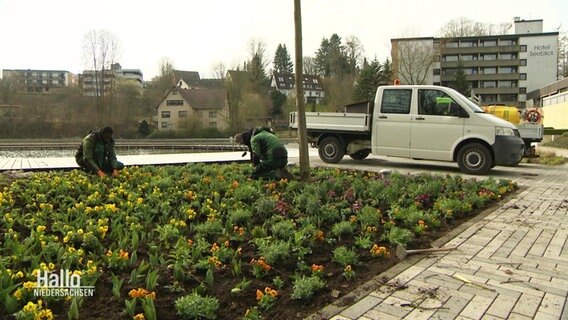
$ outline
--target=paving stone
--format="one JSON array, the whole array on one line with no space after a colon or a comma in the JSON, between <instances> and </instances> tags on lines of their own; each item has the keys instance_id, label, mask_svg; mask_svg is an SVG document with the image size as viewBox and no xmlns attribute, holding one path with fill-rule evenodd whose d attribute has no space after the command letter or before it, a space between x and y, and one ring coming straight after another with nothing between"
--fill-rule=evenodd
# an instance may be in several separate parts
<instances>
[{"instance_id":1,"label":"paving stone","mask_svg":"<svg viewBox=\"0 0 568 320\"><path fill-rule=\"evenodd\" d=\"M555 295L550 293L546 293L542 301L538 310L538 313L543 312L541 313L546 313L560 318L562 314L564 306L566 302L566 295L562 296Z\"/></svg>"},{"instance_id":2,"label":"paving stone","mask_svg":"<svg viewBox=\"0 0 568 320\"><path fill-rule=\"evenodd\" d=\"M460 316L467 317L473 319L479 319L483 316L486 311L490 306L494 300L494 299L489 298L481 296L474 296L460 314Z\"/></svg>"},{"instance_id":3,"label":"paving stone","mask_svg":"<svg viewBox=\"0 0 568 320\"><path fill-rule=\"evenodd\" d=\"M345 317L340 315L337 315L329 319L332 320L353 320L353 319Z\"/></svg>"},{"instance_id":4,"label":"paving stone","mask_svg":"<svg viewBox=\"0 0 568 320\"><path fill-rule=\"evenodd\" d=\"M408 314L412 311L412 307L406 307L400 306L411 302L403 300L391 296L386 299L376 306L371 310L364 314L366 317L375 318L369 315L376 314L373 312L379 312L387 314L398 318L402 318Z\"/></svg>"},{"instance_id":5,"label":"paving stone","mask_svg":"<svg viewBox=\"0 0 568 320\"><path fill-rule=\"evenodd\" d=\"M542 298L526 294L522 294L518 300L512 311L515 313L532 318L537 311L542 300Z\"/></svg>"},{"instance_id":6,"label":"paving stone","mask_svg":"<svg viewBox=\"0 0 568 320\"><path fill-rule=\"evenodd\" d=\"M440 309L434 313L433 317L434 319L438 317L442 319L453 319L457 317L462 311L469 302L469 300L457 296L453 296L443 305L444 309Z\"/></svg>"},{"instance_id":7,"label":"paving stone","mask_svg":"<svg viewBox=\"0 0 568 320\"><path fill-rule=\"evenodd\" d=\"M354 304L348 308L341 312L341 315L345 317L354 319L364 314L369 310L373 308L381 302L383 301L383 299L370 295L368 295Z\"/></svg>"},{"instance_id":8,"label":"paving stone","mask_svg":"<svg viewBox=\"0 0 568 320\"><path fill-rule=\"evenodd\" d=\"M568 294L568 287L563 286L561 283L558 283L550 281L545 281L540 279L532 278L529 282L530 285L535 288L541 291L550 293L555 294L561 296L567 296Z\"/></svg>"},{"instance_id":9,"label":"paving stone","mask_svg":"<svg viewBox=\"0 0 568 320\"><path fill-rule=\"evenodd\" d=\"M395 316L388 314L385 313L378 310L376 310L372 309L374 310L370 310L363 316L366 318L368 318L374 320L400 320L400 317Z\"/></svg>"},{"instance_id":10,"label":"paving stone","mask_svg":"<svg viewBox=\"0 0 568 320\"><path fill-rule=\"evenodd\" d=\"M547 313L541 312L537 312L537 313L533 319L536 320L558 320L559 318L557 316L551 315Z\"/></svg>"},{"instance_id":11,"label":"paving stone","mask_svg":"<svg viewBox=\"0 0 568 320\"><path fill-rule=\"evenodd\" d=\"M510 314L508 318L510 320L531 320L534 318L530 317L528 317L514 312Z\"/></svg>"},{"instance_id":12,"label":"paving stone","mask_svg":"<svg viewBox=\"0 0 568 320\"><path fill-rule=\"evenodd\" d=\"M431 319L432 315L436 312L434 310L414 309L412 312L407 315L404 319L407 320L426 320Z\"/></svg>"},{"instance_id":13,"label":"paving stone","mask_svg":"<svg viewBox=\"0 0 568 320\"><path fill-rule=\"evenodd\" d=\"M490 315L506 319L518 300L516 299L518 298L499 294L489 308L486 313Z\"/></svg>"}]
</instances>

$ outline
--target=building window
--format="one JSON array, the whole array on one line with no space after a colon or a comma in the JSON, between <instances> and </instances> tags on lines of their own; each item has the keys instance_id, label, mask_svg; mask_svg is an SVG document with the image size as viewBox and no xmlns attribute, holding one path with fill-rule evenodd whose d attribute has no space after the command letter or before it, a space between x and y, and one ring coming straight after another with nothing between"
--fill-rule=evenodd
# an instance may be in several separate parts
<instances>
[{"instance_id":1,"label":"building window","mask_svg":"<svg viewBox=\"0 0 568 320\"><path fill-rule=\"evenodd\" d=\"M527 75L526 73L522 73L519 75L519 79L522 80L527 80Z\"/></svg>"},{"instance_id":2,"label":"building window","mask_svg":"<svg viewBox=\"0 0 568 320\"><path fill-rule=\"evenodd\" d=\"M171 93L173 94L171 95L177 95L178 93L177 89L173 89ZM181 80L178 86L181 86L182 85L182 81Z\"/></svg>"},{"instance_id":3,"label":"building window","mask_svg":"<svg viewBox=\"0 0 568 320\"><path fill-rule=\"evenodd\" d=\"M445 68L445 70L444 68L442 72L443 74L444 75L455 75L457 73L457 69L455 68Z\"/></svg>"},{"instance_id":4,"label":"building window","mask_svg":"<svg viewBox=\"0 0 568 320\"><path fill-rule=\"evenodd\" d=\"M499 81L499 87L502 88L513 88L517 87L517 82L515 81Z\"/></svg>"},{"instance_id":5,"label":"building window","mask_svg":"<svg viewBox=\"0 0 568 320\"><path fill-rule=\"evenodd\" d=\"M517 57L516 53L501 53L499 57L500 60L513 60L517 59Z\"/></svg>"},{"instance_id":6,"label":"building window","mask_svg":"<svg viewBox=\"0 0 568 320\"><path fill-rule=\"evenodd\" d=\"M458 46L459 46L457 41L449 41L451 42L447 42L445 45L446 48L458 48Z\"/></svg>"},{"instance_id":7,"label":"building window","mask_svg":"<svg viewBox=\"0 0 568 320\"><path fill-rule=\"evenodd\" d=\"M217 115L216 111L210 111L209 114L209 118L216 118L217 116Z\"/></svg>"},{"instance_id":8,"label":"building window","mask_svg":"<svg viewBox=\"0 0 568 320\"><path fill-rule=\"evenodd\" d=\"M478 74L477 73L477 68L464 68L464 70L465 74L470 75Z\"/></svg>"},{"instance_id":9,"label":"building window","mask_svg":"<svg viewBox=\"0 0 568 320\"><path fill-rule=\"evenodd\" d=\"M170 118L170 111L162 111L161 113L161 117L164 118Z\"/></svg>"},{"instance_id":10,"label":"building window","mask_svg":"<svg viewBox=\"0 0 568 320\"><path fill-rule=\"evenodd\" d=\"M440 69L436 68L437 69L433 69L433 75L440 75Z\"/></svg>"},{"instance_id":11,"label":"building window","mask_svg":"<svg viewBox=\"0 0 568 320\"><path fill-rule=\"evenodd\" d=\"M167 129L168 127L168 122L164 121L162 121L161 124L161 128L163 129Z\"/></svg>"},{"instance_id":12,"label":"building window","mask_svg":"<svg viewBox=\"0 0 568 320\"><path fill-rule=\"evenodd\" d=\"M460 47L466 47L464 48L472 47L476 47L477 45L477 41L473 40L475 41L463 41L460 43Z\"/></svg>"},{"instance_id":13,"label":"building window","mask_svg":"<svg viewBox=\"0 0 568 320\"><path fill-rule=\"evenodd\" d=\"M483 102L493 102L497 101L497 95L491 94L487 95L481 95L481 98Z\"/></svg>"},{"instance_id":14,"label":"building window","mask_svg":"<svg viewBox=\"0 0 568 320\"><path fill-rule=\"evenodd\" d=\"M527 52L527 45L521 45L520 48L520 52Z\"/></svg>"},{"instance_id":15,"label":"building window","mask_svg":"<svg viewBox=\"0 0 568 320\"><path fill-rule=\"evenodd\" d=\"M499 73L504 74L510 74L517 73L517 67L500 67L499 69Z\"/></svg>"},{"instance_id":16,"label":"building window","mask_svg":"<svg viewBox=\"0 0 568 320\"><path fill-rule=\"evenodd\" d=\"M460 60L465 61L473 61L477 60L477 55L473 54L468 54L466 55L462 55L460 56Z\"/></svg>"},{"instance_id":17,"label":"building window","mask_svg":"<svg viewBox=\"0 0 568 320\"><path fill-rule=\"evenodd\" d=\"M484 67L486 68L481 68L481 73L484 74L496 74L497 68L495 67Z\"/></svg>"},{"instance_id":18,"label":"building window","mask_svg":"<svg viewBox=\"0 0 568 320\"><path fill-rule=\"evenodd\" d=\"M499 45L502 46L511 46L516 45L516 40L514 39L502 39L499 41Z\"/></svg>"},{"instance_id":19,"label":"building window","mask_svg":"<svg viewBox=\"0 0 568 320\"><path fill-rule=\"evenodd\" d=\"M178 117L181 118L187 118L188 116L188 111L184 110L185 111L178 111Z\"/></svg>"},{"instance_id":20,"label":"building window","mask_svg":"<svg viewBox=\"0 0 568 320\"><path fill-rule=\"evenodd\" d=\"M458 55L446 55L444 56L443 57L443 61L458 61Z\"/></svg>"},{"instance_id":21,"label":"building window","mask_svg":"<svg viewBox=\"0 0 568 320\"><path fill-rule=\"evenodd\" d=\"M521 66L527 66L527 61L526 59L523 59L519 60L520 67Z\"/></svg>"},{"instance_id":22,"label":"building window","mask_svg":"<svg viewBox=\"0 0 568 320\"><path fill-rule=\"evenodd\" d=\"M209 122L209 127L212 128L217 128L217 122Z\"/></svg>"},{"instance_id":23,"label":"building window","mask_svg":"<svg viewBox=\"0 0 568 320\"><path fill-rule=\"evenodd\" d=\"M480 59L483 60L497 60L497 54L495 53L493 54L484 54L480 56Z\"/></svg>"},{"instance_id":24,"label":"building window","mask_svg":"<svg viewBox=\"0 0 568 320\"><path fill-rule=\"evenodd\" d=\"M513 102L517 101L517 95L515 94L503 94L499 96L499 101L502 102Z\"/></svg>"},{"instance_id":25,"label":"building window","mask_svg":"<svg viewBox=\"0 0 568 320\"><path fill-rule=\"evenodd\" d=\"M519 93L522 94L526 94L526 87L520 87L519 89Z\"/></svg>"},{"instance_id":26,"label":"building window","mask_svg":"<svg viewBox=\"0 0 568 320\"><path fill-rule=\"evenodd\" d=\"M183 105L183 100L167 100L166 103L167 106L179 106Z\"/></svg>"},{"instance_id":27,"label":"building window","mask_svg":"<svg viewBox=\"0 0 568 320\"><path fill-rule=\"evenodd\" d=\"M496 81L482 81L481 84L481 88L496 88L497 86L497 85Z\"/></svg>"},{"instance_id":28,"label":"building window","mask_svg":"<svg viewBox=\"0 0 568 320\"><path fill-rule=\"evenodd\" d=\"M481 41L481 46L486 47L495 46L497 45L497 41L495 40L485 40Z\"/></svg>"}]
</instances>

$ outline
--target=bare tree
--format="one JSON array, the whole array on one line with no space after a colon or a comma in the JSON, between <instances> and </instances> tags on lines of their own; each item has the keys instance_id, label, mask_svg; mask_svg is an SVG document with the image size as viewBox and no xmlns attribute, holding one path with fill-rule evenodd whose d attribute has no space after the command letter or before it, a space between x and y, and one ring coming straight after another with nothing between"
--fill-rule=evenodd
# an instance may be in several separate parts
<instances>
[{"instance_id":1,"label":"bare tree","mask_svg":"<svg viewBox=\"0 0 568 320\"><path fill-rule=\"evenodd\" d=\"M83 50L86 69L93 72L95 83L95 93L98 117L96 118L99 126L104 122L103 116L105 112L105 95L107 94L105 88L105 81L108 72L111 72L111 67L117 60L120 50L120 44L118 38L110 32L105 30L91 30L85 34L83 42ZM107 111L110 119L110 105Z\"/></svg>"},{"instance_id":2,"label":"bare tree","mask_svg":"<svg viewBox=\"0 0 568 320\"><path fill-rule=\"evenodd\" d=\"M212 74L214 79L225 79L227 71L227 69L224 63L220 62L219 62L213 66Z\"/></svg>"},{"instance_id":3,"label":"bare tree","mask_svg":"<svg viewBox=\"0 0 568 320\"><path fill-rule=\"evenodd\" d=\"M314 57L307 57L307 56L303 58L303 73L305 74L312 75L316 75L318 71L317 68L316 62Z\"/></svg>"},{"instance_id":4,"label":"bare tree","mask_svg":"<svg viewBox=\"0 0 568 320\"><path fill-rule=\"evenodd\" d=\"M428 77L431 73L431 68L436 53L431 40L407 40L399 39L393 47L393 68L403 84L425 84Z\"/></svg>"},{"instance_id":5,"label":"bare tree","mask_svg":"<svg viewBox=\"0 0 568 320\"><path fill-rule=\"evenodd\" d=\"M513 24L505 22L496 24L490 23L483 23L475 21L465 17L459 17L451 20L439 30L440 37L447 38L453 38L475 36L501 35L507 33Z\"/></svg>"},{"instance_id":6,"label":"bare tree","mask_svg":"<svg viewBox=\"0 0 568 320\"><path fill-rule=\"evenodd\" d=\"M347 36L345 48L348 60L348 64L354 69L359 69L362 67L364 59L364 49L360 39L355 36Z\"/></svg>"}]
</instances>

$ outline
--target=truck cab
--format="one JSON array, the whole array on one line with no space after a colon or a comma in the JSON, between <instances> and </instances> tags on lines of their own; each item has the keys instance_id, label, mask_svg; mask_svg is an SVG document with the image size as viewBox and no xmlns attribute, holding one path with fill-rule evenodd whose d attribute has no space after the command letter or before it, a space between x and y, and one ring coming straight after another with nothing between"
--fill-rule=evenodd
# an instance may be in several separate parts
<instances>
[{"instance_id":1,"label":"truck cab","mask_svg":"<svg viewBox=\"0 0 568 320\"><path fill-rule=\"evenodd\" d=\"M371 154L457 162L463 172L474 174L483 174L496 165L516 165L523 156L524 144L515 125L486 113L481 108L459 93L451 88L435 86L400 85L379 87L375 96L372 129Z\"/></svg>"}]
</instances>

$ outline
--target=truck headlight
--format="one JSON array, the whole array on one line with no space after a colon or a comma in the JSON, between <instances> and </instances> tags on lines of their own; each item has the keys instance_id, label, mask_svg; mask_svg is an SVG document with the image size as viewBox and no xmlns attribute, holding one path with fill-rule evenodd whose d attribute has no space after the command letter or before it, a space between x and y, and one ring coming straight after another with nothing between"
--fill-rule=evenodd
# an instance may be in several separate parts
<instances>
[{"instance_id":1,"label":"truck headlight","mask_svg":"<svg viewBox=\"0 0 568 320\"><path fill-rule=\"evenodd\" d=\"M496 127L496 132L494 133L498 136L515 136L514 130L512 128L506 127Z\"/></svg>"}]
</instances>

